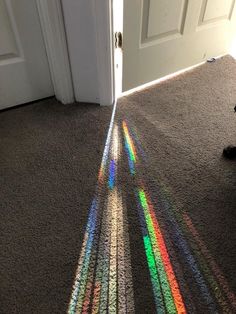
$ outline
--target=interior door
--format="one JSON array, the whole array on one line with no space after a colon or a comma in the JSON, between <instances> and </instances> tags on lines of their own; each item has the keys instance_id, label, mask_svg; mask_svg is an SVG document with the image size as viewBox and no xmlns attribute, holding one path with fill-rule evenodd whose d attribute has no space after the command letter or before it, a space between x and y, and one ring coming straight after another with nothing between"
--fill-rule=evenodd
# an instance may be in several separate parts
<instances>
[{"instance_id":1,"label":"interior door","mask_svg":"<svg viewBox=\"0 0 236 314\"><path fill-rule=\"evenodd\" d=\"M53 95L54 93L44 44L36 4L36 0L0 0L0 109L32 101L38 99Z\"/></svg>"},{"instance_id":2,"label":"interior door","mask_svg":"<svg viewBox=\"0 0 236 314\"><path fill-rule=\"evenodd\" d=\"M131 0L124 0L124 23L123 82L123 91L125 91L175 72L197 64L213 56L217 56L229 53L230 47L233 37L236 37L236 17L235 0Z\"/></svg>"}]
</instances>

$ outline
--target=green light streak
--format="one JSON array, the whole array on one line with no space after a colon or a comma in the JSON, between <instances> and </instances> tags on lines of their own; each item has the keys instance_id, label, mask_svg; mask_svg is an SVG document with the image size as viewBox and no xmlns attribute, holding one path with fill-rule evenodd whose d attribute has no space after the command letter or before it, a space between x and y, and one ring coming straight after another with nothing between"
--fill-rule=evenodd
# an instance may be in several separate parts
<instances>
[{"instance_id":1,"label":"green light streak","mask_svg":"<svg viewBox=\"0 0 236 314\"><path fill-rule=\"evenodd\" d=\"M157 271L151 243L148 235L143 237L144 244L147 260L151 278L156 305L158 309L158 313L163 314L161 313L165 314L165 309L162 296L161 289L160 285Z\"/></svg>"},{"instance_id":2,"label":"green light streak","mask_svg":"<svg viewBox=\"0 0 236 314\"><path fill-rule=\"evenodd\" d=\"M148 207L148 206L145 194L143 190L139 190L139 196L141 204L143 209L147 209Z\"/></svg>"},{"instance_id":3,"label":"green light streak","mask_svg":"<svg viewBox=\"0 0 236 314\"><path fill-rule=\"evenodd\" d=\"M167 313L172 314L177 313L176 309L172 295L170 286L165 270L157 240L153 223L152 218L150 214L148 205L145 193L143 190L139 190L139 196L140 202L144 211L144 214L149 234L153 251L154 257L154 263L156 263L156 265L152 265L152 267L157 267L159 274L159 278L165 301Z\"/></svg>"},{"instance_id":4,"label":"green light streak","mask_svg":"<svg viewBox=\"0 0 236 314\"><path fill-rule=\"evenodd\" d=\"M127 137L127 135L124 131L125 135L126 146L127 146L130 158L134 163L136 162L136 158L133 150L131 145L130 145L129 141Z\"/></svg>"}]
</instances>

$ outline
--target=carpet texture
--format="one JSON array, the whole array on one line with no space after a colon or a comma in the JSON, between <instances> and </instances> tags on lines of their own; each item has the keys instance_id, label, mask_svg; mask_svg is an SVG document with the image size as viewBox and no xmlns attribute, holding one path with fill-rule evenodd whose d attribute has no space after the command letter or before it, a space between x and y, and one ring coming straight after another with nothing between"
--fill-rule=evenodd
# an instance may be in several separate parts
<instances>
[{"instance_id":1,"label":"carpet texture","mask_svg":"<svg viewBox=\"0 0 236 314\"><path fill-rule=\"evenodd\" d=\"M235 130L236 120L233 110L236 100L236 61L227 55L211 64L207 63L189 72L119 100L111 119L111 109L76 105L65 107L52 100L0 113L1 133L1 195L2 205L1 212L0 301L2 313L107 313L186 313L236 313L236 282L235 278L236 258L235 246L236 240L236 163L222 158L222 149L229 144L236 144Z\"/></svg>"},{"instance_id":2,"label":"carpet texture","mask_svg":"<svg viewBox=\"0 0 236 314\"><path fill-rule=\"evenodd\" d=\"M123 160L120 170L123 190L126 195L129 218L130 242L135 304L137 313L154 313L157 308L161 312L161 301L153 302L156 284L152 282L152 271L148 264L148 255L136 249L143 246L145 231L143 235L138 231L143 223L140 219L137 207L141 203L145 214L144 194L151 209L154 213L164 238L170 259L187 313L236 313L235 297L236 287L235 273L236 265L236 163L222 158L222 149L229 144L236 144L236 116L233 109L236 101L236 61L228 55L211 64L207 63L189 72L155 86L121 99L117 110L116 123L119 127L125 146L124 121L128 128L133 148L137 156L137 162L133 164L135 174L132 175L132 163ZM157 269L164 306L168 313L173 313L165 298L168 294L160 265L157 262ZM161 251L161 242L157 240L157 250ZM128 160L133 158L128 146ZM152 227L148 232L152 239ZM152 246L155 253L155 240ZM150 269L144 272L145 267ZM128 167L131 174L128 175ZM163 265L167 262L163 259ZM168 272L165 268L168 280ZM174 292L172 296L175 302Z\"/></svg>"},{"instance_id":3,"label":"carpet texture","mask_svg":"<svg viewBox=\"0 0 236 314\"><path fill-rule=\"evenodd\" d=\"M110 313L236 313L236 283L234 274L236 263L235 245L236 241L235 221L236 215L236 164L222 158L222 150L224 146L235 141L235 120L233 108L236 97L236 63L232 58L227 56L213 63L204 65L192 71L160 84L119 100L114 121L111 126L98 177L98 183L90 209L68 312L72 314L77 313L104 313L108 308Z\"/></svg>"},{"instance_id":4,"label":"carpet texture","mask_svg":"<svg viewBox=\"0 0 236 314\"><path fill-rule=\"evenodd\" d=\"M36 103L0 112L0 181L1 185L0 198L0 313L24 314L41 313L66 313L70 297L81 246L84 230L87 219L87 212L93 196L111 114L113 108L102 108L97 105L85 105L81 104L67 105L62 105L53 98Z\"/></svg>"}]
</instances>

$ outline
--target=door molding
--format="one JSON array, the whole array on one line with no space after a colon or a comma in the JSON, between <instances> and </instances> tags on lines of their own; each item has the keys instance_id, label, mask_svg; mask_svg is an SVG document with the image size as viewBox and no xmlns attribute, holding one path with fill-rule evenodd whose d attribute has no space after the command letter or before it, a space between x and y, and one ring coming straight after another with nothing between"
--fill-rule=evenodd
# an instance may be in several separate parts
<instances>
[{"instance_id":1,"label":"door molding","mask_svg":"<svg viewBox=\"0 0 236 314\"><path fill-rule=\"evenodd\" d=\"M93 0L93 17L95 26L96 48L97 63L99 91L100 101L100 105L110 105L114 104L116 100L115 93L115 83L114 60L114 52L113 23L112 0L105 1L103 0Z\"/></svg>"},{"instance_id":2,"label":"door molding","mask_svg":"<svg viewBox=\"0 0 236 314\"><path fill-rule=\"evenodd\" d=\"M74 92L71 74L71 71L68 53L67 43L65 31L64 21L62 9L61 0L36 0L37 5L44 39L48 58L49 66L51 74L54 90L56 98L64 104L68 104L74 102Z\"/></svg>"},{"instance_id":3,"label":"door molding","mask_svg":"<svg viewBox=\"0 0 236 314\"><path fill-rule=\"evenodd\" d=\"M114 80L113 57L113 35L112 12L112 4L113 0L61 0L62 2L70 58L75 96L76 101L92 103L98 103L101 105L112 105L115 99L114 92Z\"/></svg>"}]
</instances>

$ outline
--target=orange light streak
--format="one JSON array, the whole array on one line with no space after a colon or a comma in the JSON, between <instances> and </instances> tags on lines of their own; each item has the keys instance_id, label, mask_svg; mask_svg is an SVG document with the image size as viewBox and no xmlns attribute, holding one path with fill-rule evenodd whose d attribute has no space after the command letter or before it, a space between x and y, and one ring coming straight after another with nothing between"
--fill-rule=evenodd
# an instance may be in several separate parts
<instances>
[{"instance_id":1,"label":"orange light streak","mask_svg":"<svg viewBox=\"0 0 236 314\"><path fill-rule=\"evenodd\" d=\"M178 283L175 276L169 256L165 243L164 237L163 236L153 208L153 206L148 198L147 197L149 208L149 209L152 220L157 241L160 251L165 270L167 275L168 281L169 281L172 294L176 308L178 314L183 314L187 313L183 300Z\"/></svg>"}]
</instances>

